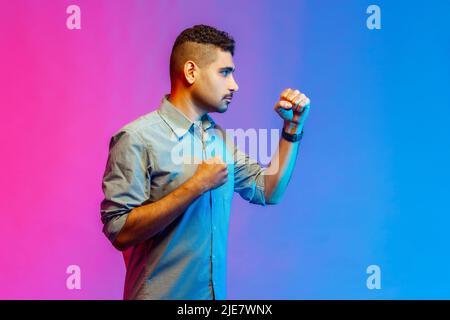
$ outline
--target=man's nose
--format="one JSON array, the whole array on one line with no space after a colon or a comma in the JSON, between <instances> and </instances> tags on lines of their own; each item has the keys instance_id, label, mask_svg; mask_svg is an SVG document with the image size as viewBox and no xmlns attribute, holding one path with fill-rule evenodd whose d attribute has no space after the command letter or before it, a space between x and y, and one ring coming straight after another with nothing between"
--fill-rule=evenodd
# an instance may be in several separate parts
<instances>
[{"instance_id":1,"label":"man's nose","mask_svg":"<svg viewBox=\"0 0 450 320\"><path fill-rule=\"evenodd\" d=\"M237 83L234 79L235 78L232 78L232 82L230 87L229 90L233 92L237 92L239 89L239 87Z\"/></svg>"}]
</instances>

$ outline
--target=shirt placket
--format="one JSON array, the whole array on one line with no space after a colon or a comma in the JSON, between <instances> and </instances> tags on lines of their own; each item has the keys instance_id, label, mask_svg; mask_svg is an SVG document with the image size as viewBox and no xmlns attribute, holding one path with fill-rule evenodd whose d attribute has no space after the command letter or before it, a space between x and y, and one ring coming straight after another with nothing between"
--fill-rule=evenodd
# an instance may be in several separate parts
<instances>
[{"instance_id":1,"label":"shirt placket","mask_svg":"<svg viewBox=\"0 0 450 320\"><path fill-rule=\"evenodd\" d=\"M210 237L210 244L211 242L210 249L211 247L210 254L210 282L212 299L215 300L215 289L214 291L215 284L213 270L213 263L215 263L215 257L213 249L213 194L212 190L207 191L209 195L210 227L211 232ZM202 145L202 159L203 161L207 159L206 148L207 141L208 136L206 130L205 131L201 125L198 127L200 128Z\"/></svg>"}]
</instances>

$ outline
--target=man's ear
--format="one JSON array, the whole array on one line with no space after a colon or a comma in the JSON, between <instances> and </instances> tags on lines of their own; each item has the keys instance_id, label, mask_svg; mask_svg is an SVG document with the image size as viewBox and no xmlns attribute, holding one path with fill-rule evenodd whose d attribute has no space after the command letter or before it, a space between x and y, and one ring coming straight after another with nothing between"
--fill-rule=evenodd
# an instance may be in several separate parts
<instances>
[{"instance_id":1,"label":"man's ear","mask_svg":"<svg viewBox=\"0 0 450 320\"><path fill-rule=\"evenodd\" d=\"M188 60L184 65L184 75L187 82L191 85L195 82L196 78L198 75L198 66L192 60Z\"/></svg>"}]
</instances>

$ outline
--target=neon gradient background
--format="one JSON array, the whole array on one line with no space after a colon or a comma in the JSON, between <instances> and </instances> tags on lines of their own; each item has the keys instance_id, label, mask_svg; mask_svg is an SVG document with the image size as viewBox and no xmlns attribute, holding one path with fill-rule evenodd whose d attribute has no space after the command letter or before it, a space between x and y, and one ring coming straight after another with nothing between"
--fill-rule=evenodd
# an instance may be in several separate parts
<instances>
[{"instance_id":1,"label":"neon gradient background","mask_svg":"<svg viewBox=\"0 0 450 320\"><path fill-rule=\"evenodd\" d=\"M172 42L181 30L198 23L211 24L232 34L237 42L235 75L240 89L226 114L212 116L227 128L281 128L281 122L272 109L279 93L286 87L300 88L312 99L312 105L295 171L282 203L268 208L250 205L236 197L233 204L228 257L228 299L357 299L450 298L449 256L450 190L450 101L449 96L450 54L448 16L450 1L392 1L165 1L85 0L2 1L0 5L0 130L1 148L0 299L121 299L125 269L121 254L114 250L101 231L99 204L101 197L101 178L105 164L109 136L124 124L156 108L162 96L169 91L168 62ZM81 7L82 30L67 30L65 9L72 3ZM366 9L371 3L381 6L382 30L366 29ZM67 290L66 285L66 267L72 264L81 266L81 290ZM368 290L366 268L373 264L380 265L382 273L382 290Z\"/></svg>"}]
</instances>

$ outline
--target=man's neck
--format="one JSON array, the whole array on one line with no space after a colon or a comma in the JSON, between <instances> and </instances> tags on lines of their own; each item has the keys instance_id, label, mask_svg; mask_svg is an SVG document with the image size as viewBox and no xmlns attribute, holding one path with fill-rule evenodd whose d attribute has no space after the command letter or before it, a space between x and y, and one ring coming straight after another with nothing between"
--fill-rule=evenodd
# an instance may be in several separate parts
<instances>
[{"instance_id":1,"label":"man's neck","mask_svg":"<svg viewBox=\"0 0 450 320\"><path fill-rule=\"evenodd\" d=\"M197 121L201 119L206 112L195 105L190 98L190 97L184 94L176 93L170 93L168 97L169 102L183 113L187 117L192 121Z\"/></svg>"}]
</instances>

